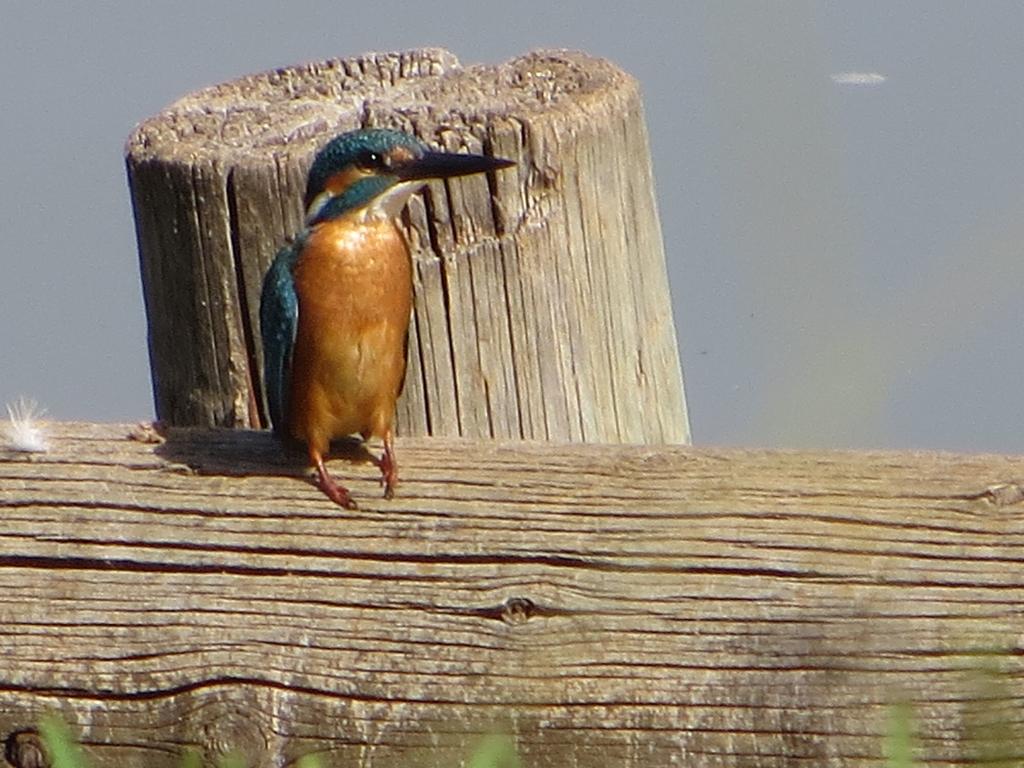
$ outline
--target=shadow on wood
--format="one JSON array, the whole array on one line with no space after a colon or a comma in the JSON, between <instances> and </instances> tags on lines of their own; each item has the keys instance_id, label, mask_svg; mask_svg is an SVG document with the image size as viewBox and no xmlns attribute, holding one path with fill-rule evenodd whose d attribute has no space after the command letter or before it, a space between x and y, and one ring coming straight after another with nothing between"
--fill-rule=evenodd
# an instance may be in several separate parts
<instances>
[{"instance_id":1,"label":"shadow on wood","mask_svg":"<svg viewBox=\"0 0 1024 768\"><path fill-rule=\"evenodd\" d=\"M162 429L155 452L161 458L201 475L219 475L227 477L240 477L251 475L303 477L307 474L308 457L305 448L296 442L279 440L269 431L214 429L210 430L171 428ZM355 438L336 441L331 445L331 461L347 462L357 472L359 465L373 463L374 457L365 443Z\"/></svg>"},{"instance_id":2,"label":"shadow on wood","mask_svg":"<svg viewBox=\"0 0 1024 768\"><path fill-rule=\"evenodd\" d=\"M498 730L514 735L526 766L684 765L878 765L889 703L912 703L923 764L950 764L981 753L986 736L970 724L997 717L1007 734L1020 732L1024 587L1019 572L1024 557L1023 458L899 453L805 453L412 439L399 441L405 481L394 501L380 499L374 472L352 465L353 489L366 504L354 513L334 508L275 451L268 434L171 431L168 444L147 443L152 434L128 425L53 425L52 451L31 458L0 452L0 646L0 730L5 738L54 708L79 728L98 766L172 766L190 744L211 758L237 748L252 766L279 766L313 750L330 766L452 765L466 756L481 733Z\"/></svg>"}]
</instances>

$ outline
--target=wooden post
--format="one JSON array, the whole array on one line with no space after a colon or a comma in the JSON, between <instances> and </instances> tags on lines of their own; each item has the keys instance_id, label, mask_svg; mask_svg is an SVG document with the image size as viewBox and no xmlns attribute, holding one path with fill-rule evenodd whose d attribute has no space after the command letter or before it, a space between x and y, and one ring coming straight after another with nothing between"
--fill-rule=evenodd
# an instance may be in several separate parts
<instances>
[{"instance_id":1,"label":"wooden post","mask_svg":"<svg viewBox=\"0 0 1024 768\"><path fill-rule=\"evenodd\" d=\"M409 438L400 441L405 483L394 501L379 500L373 466L346 470L364 507L355 513L336 509L294 471L267 432L171 430L165 443L143 429L78 424L51 426L51 451L29 460L0 448L0 740L17 741L44 711L57 710L81 736L97 768L178 768L185 747L215 759L235 749L250 768L278 768L309 752L319 753L324 767L458 766L482 734L497 731L514 736L524 765L533 768L695 766L880 766L891 703L910 703L920 765L996 764L993 754L1020 758L1024 697L1023 458L902 453L790 453Z\"/></svg>"},{"instance_id":2,"label":"wooden post","mask_svg":"<svg viewBox=\"0 0 1024 768\"><path fill-rule=\"evenodd\" d=\"M639 87L634 80L606 61L571 52L537 52L494 67L464 67L448 52L431 49L324 62L251 76L193 93L139 126L127 142L127 163L140 249L158 418L179 425L260 426L266 424L257 319L260 280L275 251L302 226L301 201L306 170L316 149L343 129L383 125L402 128L450 151L464 146L517 160L518 171L433 185L409 207L407 226L415 254L416 300L405 395L399 405L399 430L407 434L613 442L688 443L689 432Z\"/></svg>"}]
</instances>

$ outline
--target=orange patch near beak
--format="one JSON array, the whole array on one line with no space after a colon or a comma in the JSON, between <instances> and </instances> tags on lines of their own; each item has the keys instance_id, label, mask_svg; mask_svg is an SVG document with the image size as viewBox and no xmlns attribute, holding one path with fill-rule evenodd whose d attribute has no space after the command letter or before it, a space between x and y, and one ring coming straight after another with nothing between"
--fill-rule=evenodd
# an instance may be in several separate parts
<instances>
[{"instance_id":1,"label":"orange patch near beak","mask_svg":"<svg viewBox=\"0 0 1024 768\"><path fill-rule=\"evenodd\" d=\"M388 157L391 167L396 167L401 165L414 159L414 153L409 149L402 146L397 146L390 150Z\"/></svg>"}]
</instances>

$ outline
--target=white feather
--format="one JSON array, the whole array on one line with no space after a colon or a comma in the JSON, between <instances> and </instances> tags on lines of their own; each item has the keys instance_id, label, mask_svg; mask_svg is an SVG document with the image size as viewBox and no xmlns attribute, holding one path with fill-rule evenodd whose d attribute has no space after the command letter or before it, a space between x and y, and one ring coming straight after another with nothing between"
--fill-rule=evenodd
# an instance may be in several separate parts
<instances>
[{"instance_id":1,"label":"white feather","mask_svg":"<svg viewBox=\"0 0 1024 768\"><path fill-rule=\"evenodd\" d=\"M45 414L45 409L41 408L36 401L30 398L20 397L15 402L6 404L6 409L10 420L4 431L8 447L14 451L30 453L39 453L46 452L49 448L49 443L44 426L40 420Z\"/></svg>"}]
</instances>

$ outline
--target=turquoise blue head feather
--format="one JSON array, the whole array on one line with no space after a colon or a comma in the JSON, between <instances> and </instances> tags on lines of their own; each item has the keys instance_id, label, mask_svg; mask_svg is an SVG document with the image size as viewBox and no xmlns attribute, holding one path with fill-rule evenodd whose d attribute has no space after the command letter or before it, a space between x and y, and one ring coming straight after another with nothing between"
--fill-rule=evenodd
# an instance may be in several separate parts
<instances>
[{"instance_id":1,"label":"turquoise blue head feather","mask_svg":"<svg viewBox=\"0 0 1024 768\"><path fill-rule=\"evenodd\" d=\"M359 209L372 208L372 212L391 217L396 215L412 193L430 179L453 177L490 171L512 165L511 161L480 155L435 152L414 136L391 129L363 129L339 135L322 148L314 160L309 173L305 198L307 225L313 225Z\"/></svg>"},{"instance_id":2,"label":"turquoise blue head feather","mask_svg":"<svg viewBox=\"0 0 1024 768\"><path fill-rule=\"evenodd\" d=\"M367 129L344 133L331 140L318 152L309 171L305 199L307 229L279 252L264 278L261 297L260 322L264 353L264 380L271 421L276 431L286 435L289 416L288 402L292 372L292 359L301 301L296 293L294 270L301 260L307 239L318 226L344 215L353 214L350 224L359 226L368 219L391 218L397 216L410 195L431 178L447 178L495 170L513 165L511 161L480 155L435 152L412 135L389 129Z\"/></svg>"}]
</instances>

